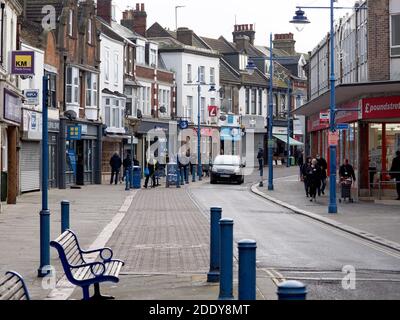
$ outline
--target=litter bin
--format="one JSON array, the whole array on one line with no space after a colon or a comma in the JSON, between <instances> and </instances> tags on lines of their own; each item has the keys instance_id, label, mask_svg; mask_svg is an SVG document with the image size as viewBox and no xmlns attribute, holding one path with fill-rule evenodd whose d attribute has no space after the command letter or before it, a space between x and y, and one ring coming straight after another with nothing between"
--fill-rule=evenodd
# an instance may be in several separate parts
<instances>
[{"instance_id":1,"label":"litter bin","mask_svg":"<svg viewBox=\"0 0 400 320\"><path fill-rule=\"evenodd\" d=\"M139 166L134 166L133 169L132 173L133 179L133 189L141 189L141 184L142 176L141 167Z\"/></svg>"},{"instance_id":2,"label":"litter bin","mask_svg":"<svg viewBox=\"0 0 400 320\"><path fill-rule=\"evenodd\" d=\"M167 172L166 183L166 187L169 188L169 186L174 185L176 186L178 182L177 176L178 177L177 173L178 167L177 163L170 163L168 164L167 165Z\"/></svg>"},{"instance_id":3,"label":"litter bin","mask_svg":"<svg viewBox=\"0 0 400 320\"><path fill-rule=\"evenodd\" d=\"M3 202L7 201L7 196L8 190L7 185L8 179L7 172L1 172L1 201Z\"/></svg>"},{"instance_id":4,"label":"litter bin","mask_svg":"<svg viewBox=\"0 0 400 320\"><path fill-rule=\"evenodd\" d=\"M293 157L290 157L290 164L291 166L295 166L296 165L295 161L295 157L291 156Z\"/></svg>"}]
</instances>

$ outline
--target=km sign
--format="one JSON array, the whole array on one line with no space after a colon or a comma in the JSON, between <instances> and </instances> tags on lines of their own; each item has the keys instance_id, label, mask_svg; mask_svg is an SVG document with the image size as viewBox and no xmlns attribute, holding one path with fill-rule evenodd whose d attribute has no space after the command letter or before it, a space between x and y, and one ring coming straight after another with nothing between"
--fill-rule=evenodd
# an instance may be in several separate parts
<instances>
[{"instance_id":1,"label":"km sign","mask_svg":"<svg viewBox=\"0 0 400 320\"><path fill-rule=\"evenodd\" d=\"M11 70L11 74L16 75L34 75L35 71L35 60L34 62L35 53L32 51L13 51L11 57L11 64L12 68Z\"/></svg>"}]
</instances>

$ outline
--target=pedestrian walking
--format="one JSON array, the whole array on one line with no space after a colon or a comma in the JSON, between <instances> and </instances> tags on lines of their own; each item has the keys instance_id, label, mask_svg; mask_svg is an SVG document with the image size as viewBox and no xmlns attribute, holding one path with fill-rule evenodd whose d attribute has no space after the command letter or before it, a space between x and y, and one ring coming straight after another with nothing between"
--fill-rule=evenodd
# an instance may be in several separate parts
<instances>
[{"instance_id":1,"label":"pedestrian walking","mask_svg":"<svg viewBox=\"0 0 400 320\"><path fill-rule=\"evenodd\" d=\"M311 166L311 161L312 161L311 157L309 157L305 160L307 161L302 165L301 170L301 180L303 181L306 194L306 196L308 199L310 194L309 189L308 172Z\"/></svg>"},{"instance_id":2,"label":"pedestrian walking","mask_svg":"<svg viewBox=\"0 0 400 320\"><path fill-rule=\"evenodd\" d=\"M324 158L319 155L318 154L316 158L317 160L319 168L320 166L321 174L321 182L320 187L318 190L318 194L320 197L322 192L322 195L325 195L325 191L327 183L327 172L328 166L327 162Z\"/></svg>"},{"instance_id":3,"label":"pedestrian walking","mask_svg":"<svg viewBox=\"0 0 400 320\"><path fill-rule=\"evenodd\" d=\"M257 157L259 165L259 170L260 172L263 171L264 163L264 152L262 148L259 148L258 154Z\"/></svg>"},{"instance_id":4,"label":"pedestrian walking","mask_svg":"<svg viewBox=\"0 0 400 320\"><path fill-rule=\"evenodd\" d=\"M299 166L299 173L300 179L301 181L302 174L302 170L304 163L304 156L302 151L300 150L299 149L298 153L296 161L297 161L297 165Z\"/></svg>"},{"instance_id":5,"label":"pedestrian walking","mask_svg":"<svg viewBox=\"0 0 400 320\"><path fill-rule=\"evenodd\" d=\"M309 186L310 203L311 202L316 201L317 192L320 187L321 183L321 170L318 164L318 163L317 159L313 159L311 163L311 165L307 170L307 178Z\"/></svg>"},{"instance_id":6,"label":"pedestrian walking","mask_svg":"<svg viewBox=\"0 0 400 320\"><path fill-rule=\"evenodd\" d=\"M396 183L396 187L398 196L397 200L400 200L400 150L396 152L396 156L393 160L392 166L390 171L390 175L392 179L395 179Z\"/></svg>"},{"instance_id":7,"label":"pedestrian walking","mask_svg":"<svg viewBox=\"0 0 400 320\"><path fill-rule=\"evenodd\" d=\"M353 201L351 194L351 190L353 182L356 181L356 178L354 169L352 165L351 166L348 159L346 159L344 163L340 168L339 172L341 188L342 189L340 201L344 200L349 199L350 202L354 202Z\"/></svg>"},{"instance_id":8,"label":"pedestrian walking","mask_svg":"<svg viewBox=\"0 0 400 320\"><path fill-rule=\"evenodd\" d=\"M148 173L146 177L144 188L148 189L148 185L150 178L152 179L152 183L151 188L155 188L156 186L156 179L155 174L157 167L157 160L153 158L152 158L147 161L147 165Z\"/></svg>"},{"instance_id":9,"label":"pedestrian walking","mask_svg":"<svg viewBox=\"0 0 400 320\"><path fill-rule=\"evenodd\" d=\"M120 170L122 165L122 161L118 153L115 153L110 160L111 172L111 178L110 185L112 185L114 181L114 177L115 179L115 185L119 184L118 183Z\"/></svg>"}]
</instances>

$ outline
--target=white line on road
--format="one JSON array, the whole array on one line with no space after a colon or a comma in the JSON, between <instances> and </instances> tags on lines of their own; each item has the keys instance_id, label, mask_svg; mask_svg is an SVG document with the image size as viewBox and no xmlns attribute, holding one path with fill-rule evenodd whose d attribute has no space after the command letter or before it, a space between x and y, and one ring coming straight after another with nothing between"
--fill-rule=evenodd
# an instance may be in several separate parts
<instances>
[{"instance_id":1,"label":"white line on road","mask_svg":"<svg viewBox=\"0 0 400 320\"><path fill-rule=\"evenodd\" d=\"M130 207L137 193L136 189L125 199L124 203L112 220L102 231L96 239L91 245L89 251L105 247L107 243L124 218ZM65 275L57 282L56 288L51 291L46 300L67 300L73 293L75 286L68 281ZM88 263L94 262L99 254L95 254L93 255L88 255L86 261Z\"/></svg>"}]
</instances>

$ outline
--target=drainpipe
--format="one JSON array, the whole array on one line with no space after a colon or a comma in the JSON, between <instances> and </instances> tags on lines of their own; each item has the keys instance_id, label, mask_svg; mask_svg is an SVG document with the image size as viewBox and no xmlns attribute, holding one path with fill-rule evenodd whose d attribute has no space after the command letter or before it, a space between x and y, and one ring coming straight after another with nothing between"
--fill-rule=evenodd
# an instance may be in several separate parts
<instances>
[{"instance_id":1,"label":"drainpipe","mask_svg":"<svg viewBox=\"0 0 400 320\"><path fill-rule=\"evenodd\" d=\"M4 17L5 7L5 3L1 3L1 30L0 41L1 45L0 56L0 64L3 64L3 54L4 36Z\"/></svg>"}]
</instances>

